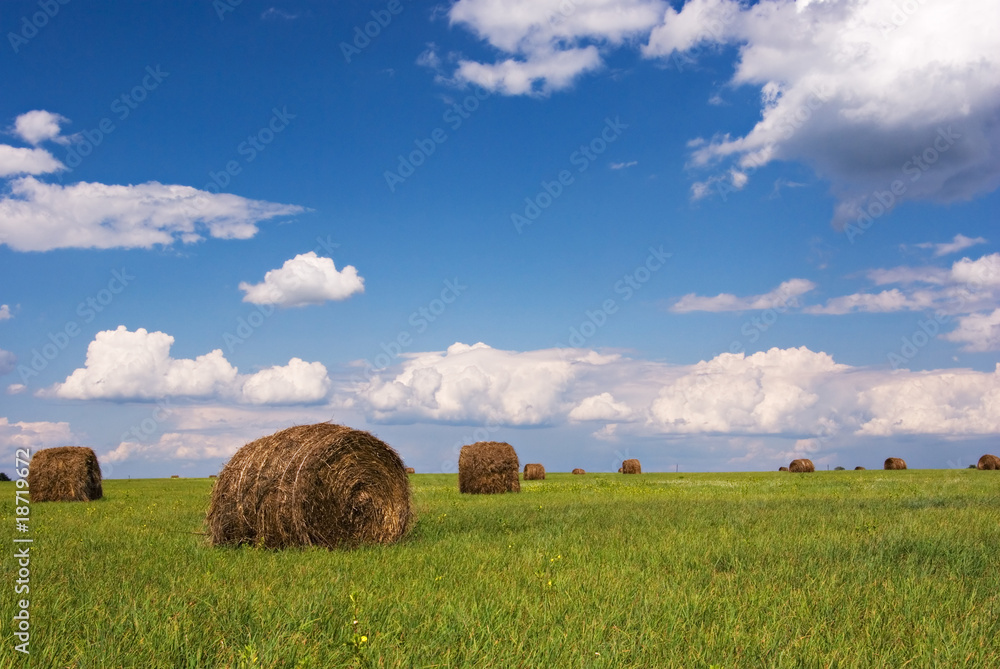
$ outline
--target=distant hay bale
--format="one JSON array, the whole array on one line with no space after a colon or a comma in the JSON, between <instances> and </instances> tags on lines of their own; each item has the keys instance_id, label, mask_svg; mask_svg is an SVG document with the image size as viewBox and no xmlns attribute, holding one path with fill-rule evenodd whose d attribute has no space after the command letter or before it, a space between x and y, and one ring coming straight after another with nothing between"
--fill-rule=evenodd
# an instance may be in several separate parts
<instances>
[{"instance_id":1,"label":"distant hay bale","mask_svg":"<svg viewBox=\"0 0 1000 669\"><path fill-rule=\"evenodd\" d=\"M406 467L405 469L405 473L408 474L415 474L415 469L412 467Z\"/></svg>"},{"instance_id":2,"label":"distant hay bale","mask_svg":"<svg viewBox=\"0 0 1000 669\"><path fill-rule=\"evenodd\" d=\"M790 469L786 466L782 466L777 470L780 472L788 472L789 470Z\"/></svg>"},{"instance_id":3,"label":"distant hay bale","mask_svg":"<svg viewBox=\"0 0 1000 669\"><path fill-rule=\"evenodd\" d=\"M641 474L641 466L638 459L628 459L623 461L621 471L624 474Z\"/></svg>"},{"instance_id":4,"label":"distant hay bale","mask_svg":"<svg viewBox=\"0 0 1000 669\"><path fill-rule=\"evenodd\" d=\"M217 475L213 474L211 476L210 474L208 478L213 479L217 478Z\"/></svg>"},{"instance_id":5,"label":"distant hay bale","mask_svg":"<svg viewBox=\"0 0 1000 669\"><path fill-rule=\"evenodd\" d=\"M906 463L903 459L899 458L890 457L885 460L884 465L884 470L903 470L907 469Z\"/></svg>"},{"instance_id":6,"label":"distant hay bale","mask_svg":"<svg viewBox=\"0 0 1000 669\"><path fill-rule=\"evenodd\" d=\"M813 462L809 459L802 458L804 459L796 459L791 462L789 466L789 471L793 473L811 473L815 472L815 468Z\"/></svg>"},{"instance_id":7,"label":"distant hay bale","mask_svg":"<svg viewBox=\"0 0 1000 669\"><path fill-rule=\"evenodd\" d=\"M369 433L329 423L291 427L246 444L226 464L213 488L210 506L206 520L212 545L250 544L268 548L281 548L293 546L353 547L364 544L385 544L397 541L410 529L414 517L409 483L403 463L396 451Z\"/></svg>"},{"instance_id":8,"label":"distant hay bale","mask_svg":"<svg viewBox=\"0 0 1000 669\"><path fill-rule=\"evenodd\" d=\"M170 477L171 479L175 479L180 478L179 475L171 475Z\"/></svg>"},{"instance_id":9,"label":"distant hay bale","mask_svg":"<svg viewBox=\"0 0 1000 669\"><path fill-rule=\"evenodd\" d=\"M857 466L854 468L857 472L857 470L865 470L866 468L862 466Z\"/></svg>"},{"instance_id":10,"label":"distant hay bale","mask_svg":"<svg viewBox=\"0 0 1000 669\"><path fill-rule=\"evenodd\" d=\"M545 470L543 465L534 463L524 465L524 480L545 480Z\"/></svg>"},{"instance_id":11,"label":"distant hay bale","mask_svg":"<svg viewBox=\"0 0 1000 669\"><path fill-rule=\"evenodd\" d=\"M520 492L519 471L519 461L514 448L506 442L493 442L479 442L463 446L459 455L459 488L461 493L480 494L494 494L510 492Z\"/></svg>"},{"instance_id":12,"label":"distant hay bale","mask_svg":"<svg viewBox=\"0 0 1000 669\"><path fill-rule=\"evenodd\" d=\"M103 497L101 470L96 455L92 449L87 447L66 446L46 449L37 451L31 459L27 481L31 502L60 501L91 501Z\"/></svg>"},{"instance_id":13,"label":"distant hay bale","mask_svg":"<svg viewBox=\"0 0 1000 669\"><path fill-rule=\"evenodd\" d=\"M572 474L577 475L582 475L586 473L584 469L579 468L575 468L572 470Z\"/></svg>"},{"instance_id":14,"label":"distant hay bale","mask_svg":"<svg viewBox=\"0 0 1000 669\"><path fill-rule=\"evenodd\" d=\"M996 470L1000 469L1000 458L994 455L988 454L984 454L979 460L976 466L978 470Z\"/></svg>"}]
</instances>

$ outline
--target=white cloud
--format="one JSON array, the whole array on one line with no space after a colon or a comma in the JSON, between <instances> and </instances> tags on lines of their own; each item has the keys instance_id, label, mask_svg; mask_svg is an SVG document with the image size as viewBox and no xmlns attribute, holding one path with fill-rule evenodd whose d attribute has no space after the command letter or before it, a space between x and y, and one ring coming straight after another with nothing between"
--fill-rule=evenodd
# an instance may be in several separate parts
<instances>
[{"instance_id":1,"label":"white cloud","mask_svg":"<svg viewBox=\"0 0 1000 669\"><path fill-rule=\"evenodd\" d=\"M0 376L6 375L15 369L17 361L17 358L15 354L9 351L0 348Z\"/></svg>"},{"instance_id":2,"label":"white cloud","mask_svg":"<svg viewBox=\"0 0 1000 669\"><path fill-rule=\"evenodd\" d=\"M14 131L20 138L29 143L37 146L40 142L60 139L60 125L69 121L65 117L45 110L34 110L18 116L15 120Z\"/></svg>"},{"instance_id":3,"label":"white cloud","mask_svg":"<svg viewBox=\"0 0 1000 669\"><path fill-rule=\"evenodd\" d=\"M564 396L573 381L590 368L605 364L615 358L575 349L548 349L521 353L494 349L481 342L471 346L456 342L444 352L431 352L408 355L398 371L377 375L357 390L357 399L374 421L401 422L426 420L456 423L496 422L511 425L542 425L564 416L571 409Z\"/></svg>"},{"instance_id":4,"label":"white cloud","mask_svg":"<svg viewBox=\"0 0 1000 669\"><path fill-rule=\"evenodd\" d=\"M175 338L163 332L147 332L143 327L131 332L121 325L115 330L99 331L88 347L85 366L74 371L65 380L44 391L43 395L67 399L146 400L167 397L219 398L254 404L278 404L319 402L326 396L329 386L326 368L320 363L308 363L293 357L286 366L271 367L250 375L240 375L218 349L193 359L173 359L169 352Z\"/></svg>"},{"instance_id":5,"label":"white cloud","mask_svg":"<svg viewBox=\"0 0 1000 669\"><path fill-rule=\"evenodd\" d=\"M956 282L982 287L1000 287L1000 253L994 253L975 260L963 258L953 264L951 271L951 278Z\"/></svg>"},{"instance_id":6,"label":"white cloud","mask_svg":"<svg viewBox=\"0 0 1000 669\"><path fill-rule=\"evenodd\" d=\"M593 434L604 440L669 435L771 435L800 439L796 451L819 448L838 435L936 434L953 435L1000 434L1000 415L994 410L1000 400L1000 365L993 374L961 369L920 372L854 367L836 363L830 355L805 348L771 349L750 355L726 353L693 365L677 366L605 355L581 349L550 349L522 352L497 350L480 343L472 346L457 343L444 352L411 353L396 369L383 371L348 396L377 423L449 423L522 426L598 420L608 423Z\"/></svg>"},{"instance_id":7,"label":"white cloud","mask_svg":"<svg viewBox=\"0 0 1000 669\"><path fill-rule=\"evenodd\" d=\"M907 310L921 310L931 308L934 304L933 295L926 292L917 293L912 296L905 295L898 288L875 293L860 293L832 298L823 306L816 305L804 308L803 313L816 314L839 315L860 312L876 313L893 312Z\"/></svg>"},{"instance_id":8,"label":"white cloud","mask_svg":"<svg viewBox=\"0 0 1000 669\"><path fill-rule=\"evenodd\" d=\"M733 0L689 0L679 12L669 8L642 51L649 57L691 58L696 47L729 44L741 45L732 84L760 86L762 118L745 137L719 136L693 150L694 164L733 163L741 170L752 170L777 159L803 162L830 181L839 201L834 221L845 224L857 217L859 208L898 180L903 190L892 199L954 201L991 191L1000 183L1000 127L994 122L1000 107L1000 35L990 27L1000 22L1000 5L990 0L967 0L959 11L949 3L918 3L910 13L902 12L894 0L831 0L823 2L768 0L746 5ZM924 156L922 165L912 160L915 155Z\"/></svg>"},{"instance_id":9,"label":"white cloud","mask_svg":"<svg viewBox=\"0 0 1000 669\"><path fill-rule=\"evenodd\" d=\"M8 385L6 392L9 395L14 395L19 394L23 392L27 389L26 385L18 383Z\"/></svg>"},{"instance_id":10,"label":"white cloud","mask_svg":"<svg viewBox=\"0 0 1000 669\"><path fill-rule=\"evenodd\" d=\"M464 26L497 49L514 57L490 64L461 59L455 76L458 80L478 84L490 90L512 95L542 93L569 87L579 75L602 67L603 62L598 48L622 43L645 33L658 22L666 5L658 0L460 0L449 9L450 24Z\"/></svg>"},{"instance_id":11,"label":"white cloud","mask_svg":"<svg viewBox=\"0 0 1000 669\"><path fill-rule=\"evenodd\" d=\"M943 335L942 338L950 341L964 344L963 350L970 352L979 352L1000 350L1000 307L989 313L975 313L959 317L957 327L952 331Z\"/></svg>"},{"instance_id":12,"label":"white cloud","mask_svg":"<svg viewBox=\"0 0 1000 669\"><path fill-rule=\"evenodd\" d=\"M11 423L7 417L0 417L0 452L11 453L20 448L28 448L33 452L38 449L57 446L73 445L79 441L67 422L26 422L22 421Z\"/></svg>"},{"instance_id":13,"label":"white cloud","mask_svg":"<svg viewBox=\"0 0 1000 669\"><path fill-rule=\"evenodd\" d=\"M11 181L9 194L0 199L0 243L19 251L43 251L60 248L149 248L155 245L170 245L179 239L186 243L201 240L205 231L212 237L227 239L246 239L256 235L258 222L305 211L302 207L252 200L226 193L214 194L185 186L160 184L156 182L125 186L83 182L67 186L43 183L30 176Z\"/></svg>"},{"instance_id":14,"label":"white cloud","mask_svg":"<svg viewBox=\"0 0 1000 669\"><path fill-rule=\"evenodd\" d=\"M714 312L756 310L797 305L797 298L806 293L813 290L816 286L812 281L796 278L781 283L776 289L764 294L742 297L731 294L724 293L711 297L698 296L692 293L683 296L671 307L671 311L682 313L697 311L707 311Z\"/></svg>"},{"instance_id":15,"label":"white cloud","mask_svg":"<svg viewBox=\"0 0 1000 669\"><path fill-rule=\"evenodd\" d=\"M975 245L987 243L986 239L982 237L971 238L961 234L956 234L953 238L951 242L943 243L932 243L928 242L915 244L918 248L933 249L934 258L958 252Z\"/></svg>"},{"instance_id":16,"label":"white cloud","mask_svg":"<svg viewBox=\"0 0 1000 669\"><path fill-rule=\"evenodd\" d=\"M610 164L610 168L614 170L618 170L626 168L637 165L639 161L628 161L626 162L615 162Z\"/></svg>"},{"instance_id":17,"label":"white cloud","mask_svg":"<svg viewBox=\"0 0 1000 669\"><path fill-rule=\"evenodd\" d=\"M609 421L618 422L631 420L633 416L632 410L626 405L616 401L610 393L606 393L585 398L569 412L568 419L574 421Z\"/></svg>"},{"instance_id":18,"label":"white cloud","mask_svg":"<svg viewBox=\"0 0 1000 669\"><path fill-rule=\"evenodd\" d=\"M338 271L331 258L317 256L315 252L310 251L285 261L282 268L268 271L263 282L258 284L240 283L239 288L246 293L242 301L258 304L274 304L291 307L322 303L329 300L344 300L352 295L364 292L364 280L353 266L349 265Z\"/></svg>"},{"instance_id":19,"label":"white cloud","mask_svg":"<svg viewBox=\"0 0 1000 669\"><path fill-rule=\"evenodd\" d=\"M55 172L64 169L64 165L47 151L37 148L20 148L0 144L0 177L7 177L20 174L43 174Z\"/></svg>"},{"instance_id":20,"label":"white cloud","mask_svg":"<svg viewBox=\"0 0 1000 669\"><path fill-rule=\"evenodd\" d=\"M9 305L3 303L0 307L0 321L8 320L13 317L11 313Z\"/></svg>"}]
</instances>

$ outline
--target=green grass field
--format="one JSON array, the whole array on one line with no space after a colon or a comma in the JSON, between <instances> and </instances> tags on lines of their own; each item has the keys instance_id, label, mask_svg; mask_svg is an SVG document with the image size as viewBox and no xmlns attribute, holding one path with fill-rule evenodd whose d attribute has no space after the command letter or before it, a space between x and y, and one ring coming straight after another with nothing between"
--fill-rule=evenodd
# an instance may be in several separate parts
<instances>
[{"instance_id":1,"label":"green grass field","mask_svg":"<svg viewBox=\"0 0 1000 669\"><path fill-rule=\"evenodd\" d=\"M106 481L104 501L32 504L31 661L14 652L10 626L16 599L9 584L1 603L5 629L0 665L44 667L496 667L1000 667L1000 475L972 470L737 474L549 475L548 480L524 483L521 495L460 496L454 474L412 476L418 522L401 544L350 551L215 549L200 535L212 483L205 479ZM14 484L2 484L0 510L5 527L14 527ZM17 573L10 547L2 556L5 574Z\"/></svg>"}]
</instances>

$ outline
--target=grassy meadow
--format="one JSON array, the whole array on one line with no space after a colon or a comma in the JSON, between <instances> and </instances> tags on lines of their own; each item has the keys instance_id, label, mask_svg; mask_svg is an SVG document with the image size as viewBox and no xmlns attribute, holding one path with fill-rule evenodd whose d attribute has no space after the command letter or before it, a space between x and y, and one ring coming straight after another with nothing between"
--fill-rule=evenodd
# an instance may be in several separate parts
<instances>
[{"instance_id":1,"label":"grassy meadow","mask_svg":"<svg viewBox=\"0 0 1000 669\"><path fill-rule=\"evenodd\" d=\"M1 602L5 630L0 667L260 667L554 667L998 667L1000 659L1000 474L969 469L795 473L549 475L548 480L524 482L521 495L460 496L455 475L412 475L418 521L410 535L397 545L351 551L215 549L201 533L213 481L205 479L105 481L103 501L32 504L31 656L14 653L10 627L15 599L10 584ZM14 484L0 484L0 514L6 527L14 526ZM17 573L9 542L2 559L4 574Z\"/></svg>"}]
</instances>

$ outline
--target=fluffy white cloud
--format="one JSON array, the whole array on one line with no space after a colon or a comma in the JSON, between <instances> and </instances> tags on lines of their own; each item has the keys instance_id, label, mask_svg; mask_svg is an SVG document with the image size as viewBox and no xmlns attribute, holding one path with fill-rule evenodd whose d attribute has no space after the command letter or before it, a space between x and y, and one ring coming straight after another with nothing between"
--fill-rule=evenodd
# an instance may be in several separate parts
<instances>
[{"instance_id":1,"label":"fluffy white cloud","mask_svg":"<svg viewBox=\"0 0 1000 669\"><path fill-rule=\"evenodd\" d=\"M601 439L671 435L773 435L800 439L795 452L825 448L828 439L840 435L946 434L975 435L1000 433L1000 366L993 374L960 369L922 372L853 367L835 362L830 355L805 348L775 349L750 355L728 353L686 367L640 361L578 349L550 349L522 352L496 350L482 343L471 346L457 343L444 352L413 353L396 369L384 371L352 392L349 399L376 422L418 422L524 426L589 421L608 422L594 434Z\"/></svg>"},{"instance_id":2,"label":"fluffy white cloud","mask_svg":"<svg viewBox=\"0 0 1000 669\"><path fill-rule=\"evenodd\" d=\"M0 348L0 376L6 375L15 369L17 361L17 358L15 354L9 351Z\"/></svg>"},{"instance_id":3,"label":"fluffy white cloud","mask_svg":"<svg viewBox=\"0 0 1000 669\"><path fill-rule=\"evenodd\" d=\"M626 405L615 400L612 394L605 392L598 395L585 398L569 412L568 419L574 421L602 421L619 422L631 420L634 412Z\"/></svg>"},{"instance_id":4,"label":"fluffy white cloud","mask_svg":"<svg viewBox=\"0 0 1000 669\"><path fill-rule=\"evenodd\" d=\"M13 317L11 313L9 305L3 303L0 307L0 321L8 320Z\"/></svg>"},{"instance_id":5,"label":"fluffy white cloud","mask_svg":"<svg viewBox=\"0 0 1000 669\"><path fill-rule=\"evenodd\" d=\"M951 242L941 243L920 243L916 245L919 248L932 249L934 257L938 257L958 252L975 245L987 243L986 239L982 237L971 238L961 234L956 234L953 238Z\"/></svg>"},{"instance_id":6,"label":"fluffy white cloud","mask_svg":"<svg viewBox=\"0 0 1000 669\"><path fill-rule=\"evenodd\" d=\"M65 117L45 110L34 110L20 115L15 119L14 132L23 140L33 145L38 145L41 141L60 140L60 125L69 121Z\"/></svg>"},{"instance_id":7,"label":"fluffy white cloud","mask_svg":"<svg viewBox=\"0 0 1000 669\"><path fill-rule=\"evenodd\" d=\"M85 366L77 369L63 381L44 391L45 395L66 399L144 400L175 396L230 399L253 404L316 403L324 398L329 388L326 368L320 363L308 363L293 357L286 366L268 368L251 375L240 375L218 349L194 359L173 359L169 352L175 338L163 332L148 332L142 327L133 332L120 325L116 330L99 331L88 347Z\"/></svg>"},{"instance_id":8,"label":"fluffy white cloud","mask_svg":"<svg viewBox=\"0 0 1000 669\"><path fill-rule=\"evenodd\" d=\"M318 256L311 251L286 261L281 268L268 271L265 275L264 281L258 284L240 283L239 288L246 293L242 301L257 304L274 304L291 307L322 303L329 300L344 300L352 295L364 292L364 280L353 266L349 265L338 271L332 258Z\"/></svg>"},{"instance_id":9,"label":"fluffy white cloud","mask_svg":"<svg viewBox=\"0 0 1000 669\"><path fill-rule=\"evenodd\" d=\"M666 4L659 0L460 0L449 9L450 24L464 26L497 49L513 56L496 63L486 64L464 59L459 61L456 78L461 81L476 83L490 90L512 95L542 93L567 87L581 74L602 67L602 60L598 47L617 45L648 32L659 20Z\"/></svg>"},{"instance_id":10,"label":"fluffy white cloud","mask_svg":"<svg viewBox=\"0 0 1000 669\"><path fill-rule=\"evenodd\" d=\"M6 389L6 393L10 395L14 395L19 394L23 392L27 389L26 385L18 383L10 384Z\"/></svg>"},{"instance_id":11,"label":"fluffy white cloud","mask_svg":"<svg viewBox=\"0 0 1000 669\"><path fill-rule=\"evenodd\" d=\"M22 421L11 423L7 417L0 417L0 452L11 453L18 448L27 448L33 451L39 449L57 446L74 445L79 441L67 422L26 422Z\"/></svg>"},{"instance_id":12,"label":"fluffy white cloud","mask_svg":"<svg viewBox=\"0 0 1000 669\"><path fill-rule=\"evenodd\" d=\"M375 420L393 422L427 420L458 423L499 423L511 425L541 425L562 417L571 407L564 396L573 380L583 373L584 369L605 364L615 358L573 349L520 352L498 350L481 343L470 346L456 342L444 352L431 352L408 355L398 372L377 375L357 390L357 400Z\"/></svg>"},{"instance_id":13,"label":"fluffy white cloud","mask_svg":"<svg viewBox=\"0 0 1000 669\"><path fill-rule=\"evenodd\" d=\"M956 282L981 287L1000 287L1000 253L994 253L975 260L963 258L953 264L951 271L951 278Z\"/></svg>"},{"instance_id":14,"label":"fluffy white cloud","mask_svg":"<svg viewBox=\"0 0 1000 669\"><path fill-rule=\"evenodd\" d=\"M989 313L975 313L959 317L957 327L952 331L943 335L942 338L951 341L964 344L963 350L971 352L978 352L1000 350L1000 307Z\"/></svg>"},{"instance_id":15,"label":"fluffy white cloud","mask_svg":"<svg viewBox=\"0 0 1000 669\"><path fill-rule=\"evenodd\" d=\"M252 200L226 193L214 194L190 187L153 182L137 185L110 185L83 182L67 186L43 183L32 177L22 177L10 183L10 193L0 199L0 243L19 251L43 251L60 248L148 248L158 244L171 246L175 241L192 242L201 239L206 228L211 237L245 239L256 235L258 222L305 211L303 207Z\"/></svg>"},{"instance_id":16,"label":"fluffy white cloud","mask_svg":"<svg viewBox=\"0 0 1000 669\"><path fill-rule=\"evenodd\" d=\"M947 3L911 3L912 12L893 0L828 0L823 2L772 0L747 5L733 0L689 0L679 12L669 8L642 51L649 57L690 59L696 46L739 43L739 60L731 84L760 86L762 93L762 119L743 137L720 136L694 150L694 163L704 165L726 160L747 171L778 159L804 162L830 181L839 199L834 221L842 224L855 219L878 192L888 191L896 180L903 189L892 200L961 200L995 189L1000 180L1000 127L994 121L1000 109L1000 35L990 27L1000 22L1000 5L990 0L968 0L959 8Z\"/></svg>"},{"instance_id":17,"label":"fluffy white cloud","mask_svg":"<svg viewBox=\"0 0 1000 669\"><path fill-rule=\"evenodd\" d=\"M7 177L20 174L43 174L55 172L64 169L64 165L47 151L37 148L21 148L0 144L0 177Z\"/></svg>"},{"instance_id":18,"label":"fluffy white cloud","mask_svg":"<svg viewBox=\"0 0 1000 669\"><path fill-rule=\"evenodd\" d=\"M707 311L714 312L756 310L797 305L797 298L806 293L813 290L816 286L813 282L805 279L791 279L780 284L776 289L764 294L742 297L731 294L724 293L711 297L700 296L693 294L688 294L678 299L676 303L671 307L671 311L682 313L696 311Z\"/></svg>"}]
</instances>

